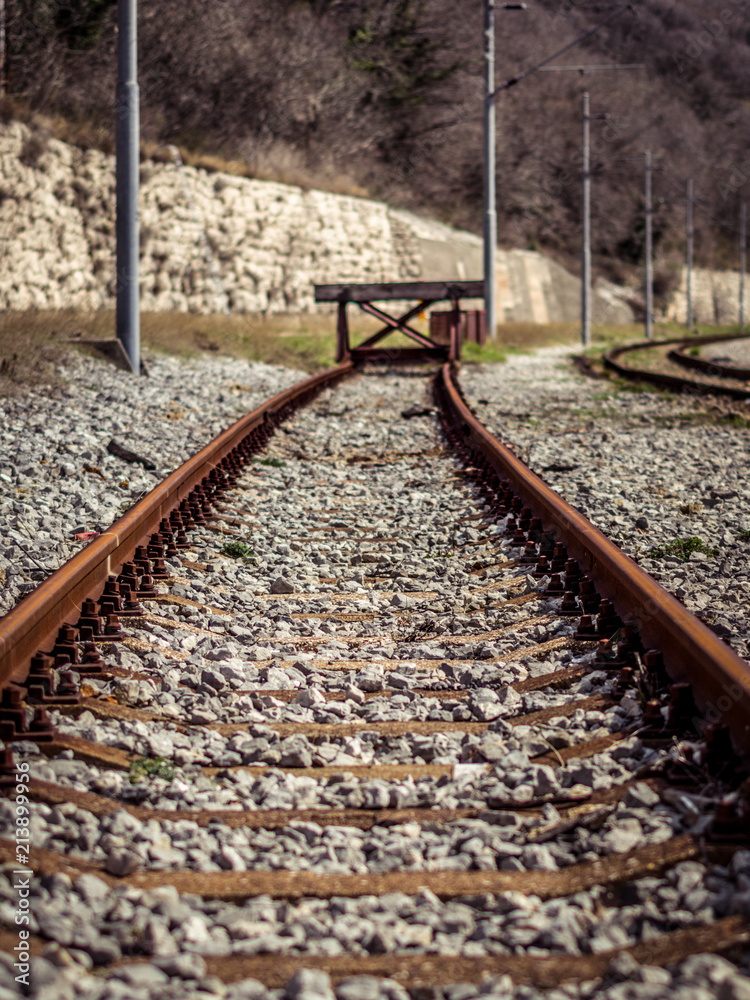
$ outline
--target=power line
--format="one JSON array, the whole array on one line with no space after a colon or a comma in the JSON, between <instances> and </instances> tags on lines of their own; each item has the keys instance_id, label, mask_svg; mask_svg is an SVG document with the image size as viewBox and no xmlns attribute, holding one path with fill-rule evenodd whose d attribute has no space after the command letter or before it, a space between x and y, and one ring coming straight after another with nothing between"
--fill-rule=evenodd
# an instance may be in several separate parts
<instances>
[{"instance_id":1,"label":"power line","mask_svg":"<svg viewBox=\"0 0 750 1000\"><path fill-rule=\"evenodd\" d=\"M633 4L628 4L617 9L602 21L567 44L548 57L500 84L490 96L494 98L498 92L508 89L534 73L543 69L546 65L598 32L602 28L627 10L633 10Z\"/></svg>"},{"instance_id":2,"label":"power line","mask_svg":"<svg viewBox=\"0 0 750 1000\"><path fill-rule=\"evenodd\" d=\"M645 64L640 63L638 64L612 64L590 65L562 66L544 66L540 67L540 71L547 72L552 72L575 71L582 75L590 72L594 72L614 70L629 70L645 68Z\"/></svg>"}]
</instances>

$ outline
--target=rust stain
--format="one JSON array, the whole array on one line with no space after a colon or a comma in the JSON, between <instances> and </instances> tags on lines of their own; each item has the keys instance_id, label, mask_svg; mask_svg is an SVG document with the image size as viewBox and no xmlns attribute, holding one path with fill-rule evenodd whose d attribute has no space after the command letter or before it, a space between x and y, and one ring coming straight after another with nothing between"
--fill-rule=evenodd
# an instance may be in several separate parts
<instances>
[{"instance_id":1,"label":"rust stain","mask_svg":"<svg viewBox=\"0 0 750 1000\"><path fill-rule=\"evenodd\" d=\"M203 526L206 530L216 534L226 535L236 537L242 537L244 533L239 531L216 524L210 524L208 523Z\"/></svg>"},{"instance_id":2,"label":"rust stain","mask_svg":"<svg viewBox=\"0 0 750 1000\"><path fill-rule=\"evenodd\" d=\"M475 634L428 636L419 639L420 645L430 643L457 645L491 640L502 636L512 631L518 631L553 620L557 616L550 614L546 614L526 619L501 628ZM349 645L365 645L385 641L406 643L407 639L391 634L376 636L349 636L345 635L318 637L284 636L283 642L298 645L321 645L334 639ZM260 644L266 644L278 641L272 637L260 637L255 641Z\"/></svg>"},{"instance_id":3,"label":"rust stain","mask_svg":"<svg viewBox=\"0 0 750 1000\"><path fill-rule=\"evenodd\" d=\"M184 651L175 649L158 643L149 642L132 636L128 636L120 643L125 647L137 652L158 651L170 659L180 662L184 662L189 658L190 654ZM124 670L120 672L122 676L128 675L147 676L143 675L138 672L126 672ZM112 667L106 666L107 671L111 671Z\"/></svg>"},{"instance_id":4,"label":"rust stain","mask_svg":"<svg viewBox=\"0 0 750 1000\"><path fill-rule=\"evenodd\" d=\"M367 731L389 736L411 734L432 734L452 732L482 733L492 729L491 722L471 722L419 720L377 721L358 720L353 722L331 723L297 722L283 723L271 721L263 725L283 736L302 735L315 739L330 739L341 738ZM100 698L87 698L75 705L63 706L63 714L76 717L86 710L104 719L126 719L147 722L157 721L171 725L178 730L203 729L214 731L227 736L247 731L247 722L195 724L186 723L158 713L125 705L116 704ZM615 702L607 696L595 695L587 698L577 699L525 715L508 716L503 719L511 726L541 725L553 718L569 716L579 709L586 711L611 707Z\"/></svg>"},{"instance_id":5,"label":"rust stain","mask_svg":"<svg viewBox=\"0 0 750 1000\"><path fill-rule=\"evenodd\" d=\"M293 822L314 822L321 826L352 826L362 829L369 829L374 826L410 823L445 825L464 819L484 816L491 818L494 810L474 808L445 809L441 808L385 809L279 809L247 810L238 809L206 810L185 809L167 810L135 805L112 798L33 778L28 787L32 800L54 806L68 801L97 816L105 816L122 809L143 820L153 819L172 821L187 819L202 826L218 821L233 828L264 829L281 829ZM538 840L550 833L553 827L566 828L579 820L621 801L633 785L644 782L658 791L666 784L658 779L634 779L623 784L592 793L584 799L570 799L547 797L556 807L562 818L560 823L539 829L539 834L532 839ZM525 819L537 819L541 813L542 801L521 804L509 804L502 807L502 812L516 812Z\"/></svg>"},{"instance_id":6,"label":"rust stain","mask_svg":"<svg viewBox=\"0 0 750 1000\"><path fill-rule=\"evenodd\" d=\"M203 774L212 775L227 771L248 771L259 775L276 769L293 774L323 778L344 774L367 778L380 778L384 780L398 780L411 776L417 778L427 776L438 777L453 776L456 767L461 768L464 764L369 764L357 765L346 764L300 768L275 765L237 765L229 767L221 767L208 765L200 767ZM119 749L103 745L78 737L63 735L48 743L40 744L40 751L47 756L53 757L65 750L72 750L75 757L98 766L128 771L138 756ZM573 746L558 748L531 758L536 762L549 764L553 767L560 766L572 759L584 759L609 749L630 736L632 732L623 732L598 737ZM490 763L479 762L468 766L482 767L489 771L491 767Z\"/></svg>"},{"instance_id":7,"label":"rust stain","mask_svg":"<svg viewBox=\"0 0 750 1000\"><path fill-rule=\"evenodd\" d=\"M214 631L197 627L181 620L176 620L146 612L144 615L133 621L133 625L149 622L156 624L164 628L177 631L186 631L193 634L206 636L223 637L224 633Z\"/></svg>"},{"instance_id":8,"label":"rust stain","mask_svg":"<svg viewBox=\"0 0 750 1000\"><path fill-rule=\"evenodd\" d=\"M662 652L667 671L674 680L688 679L695 688L699 704L716 704L729 689L735 692L723 716L730 729L735 747L750 758L750 672L747 664L716 635L628 557L582 514L565 501L482 426L463 401L450 364L441 368L437 386L448 419L462 425L468 445L505 480L567 549L570 557L576 559L602 596L611 600L621 616L636 618L644 648L654 647ZM649 609L649 615L643 616L643 608Z\"/></svg>"},{"instance_id":9,"label":"rust stain","mask_svg":"<svg viewBox=\"0 0 750 1000\"><path fill-rule=\"evenodd\" d=\"M189 607L208 612L221 616L234 617L233 613L224 609L209 605L183 597L166 593L168 594L159 594L155 597L150 599L151 603L166 603Z\"/></svg>"},{"instance_id":10,"label":"rust stain","mask_svg":"<svg viewBox=\"0 0 750 1000\"><path fill-rule=\"evenodd\" d=\"M249 978L262 982L268 989L283 989L293 974L301 968L325 970L335 985L353 976L362 975L392 979L412 990L430 989L459 982L481 985L489 978L508 974L514 983L550 989L563 983L594 982L602 978L613 960L621 955L631 955L638 965L665 966L678 963L694 954L722 953L746 944L750 941L750 927L743 916L725 917L713 924L662 934L647 943L607 950L595 954L542 956L525 954L472 956L411 953L324 956L313 954L279 955L274 954L206 956L207 974L218 978L228 985ZM17 942L17 934L0 930L0 949L9 954ZM33 933L28 939L31 955L41 955L47 942ZM136 965L148 960L140 958L127 958L116 965Z\"/></svg>"},{"instance_id":11,"label":"rust stain","mask_svg":"<svg viewBox=\"0 0 750 1000\"><path fill-rule=\"evenodd\" d=\"M375 732L385 736L416 734L423 735L456 732L479 733L492 731L493 722L473 722L418 720L408 720L375 722L359 720L355 722L331 723L288 723L268 722L268 727L283 737L294 735L304 735L311 739L329 739L342 738L364 732ZM558 706L553 706L529 714L503 717L503 721L512 726L525 726L542 725L555 717L568 717L580 709L586 711L608 708L616 702L605 696L595 695L590 697L572 700ZM212 730L227 736L247 729L247 723L211 723L200 727Z\"/></svg>"},{"instance_id":12,"label":"rust stain","mask_svg":"<svg viewBox=\"0 0 750 1000\"><path fill-rule=\"evenodd\" d=\"M608 950L592 955L556 955L544 956L523 954L480 956L422 954L394 954L357 956L281 955L229 956L222 958L206 957L208 972L229 983L246 978L258 979L269 988L283 988L293 973L302 968L321 969L327 972L335 985L352 976L365 975L394 979L411 990L427 989L458 983L483 984L488 978L508 974L514 983L552 989L565 982L587 982L601 979L614 958L622 954L630 954L639 965L665 966L680 962L693 954L721 952L750 941L750 928L743 917L728 917L712 925L664 934L645 944Z\"/></svg>"},{"instance_id":13,"label":"rust stain","mask_svg":"<svg viewBox=\"0 0 750 1000\"><path fill-rule=\"evenodd\" d=\"M233 871L229 872L141 871L124 878L113 877L97 865L43 849L31 848L29 866L41 876L61 872L75 879L84 871L93 872L111 885L123 884L146 890L168 885L174 886L181 893L193 893L205 898L239 902L262 895L285 899L379 896L395 892L415 895L426 888L444 900L486 893L496 894L514 892L537 896L543 900L558 898L585 891L597 885L613 886L661 872L677 864L705 856L707 848L691 835L683 835L662 843L593 861L579 863L557 871L445 871L350 874L319 874L303 871ZM3 839L0 843L0 859L7 863L15 856L13 842Z\"/></svg>"}]
</instances>

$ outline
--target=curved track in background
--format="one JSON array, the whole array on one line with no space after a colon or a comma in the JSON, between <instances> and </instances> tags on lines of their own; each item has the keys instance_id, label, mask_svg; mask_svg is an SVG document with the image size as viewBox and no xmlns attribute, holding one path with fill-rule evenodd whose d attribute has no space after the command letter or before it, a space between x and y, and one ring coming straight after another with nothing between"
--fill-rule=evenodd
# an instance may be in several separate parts
<instances>
[{"instance_id":1,"label":"curved track in background","mask_svg":"<svg viewBox=\"0 0 750 1000\"><path fill-rule=\"evenodd\" d=\"M673 338L656 341L644 341L612 348L603 355L603 363L609 369L624 378L651 383L676 392L722 395L738 400L750 399L750 388L735 384L731 385L722 380L732 380L736 383L750 378L750 370L711 362L702 358L689 356L686 352L693 347L744 339L749 335L725 334L718 336L704 336L687 338ZM623 363L623 358L634 351L657 350L674 345L667 355L669 361L688 369L711 376L714 380L709 382L693 376L681 376L675 373L651 368L636 367Z\"/></svg>"},{"instance_id":2,"label":"curved track in background","mask_svg":"<svg viewBox=\"0 0 750 1000\"><path fill-rule=\"evenodd\" d=\"M692 343L686 343L669 352L669 358L684 367L717 377L731 379L750 380L750 368L745 368L738 366L729 365L685 353L692 347ZM746 339L747 335L743 336L738 334L725 337L710 338L703 343L720 343L724 340Z\"/></svg>"}]
</instances>

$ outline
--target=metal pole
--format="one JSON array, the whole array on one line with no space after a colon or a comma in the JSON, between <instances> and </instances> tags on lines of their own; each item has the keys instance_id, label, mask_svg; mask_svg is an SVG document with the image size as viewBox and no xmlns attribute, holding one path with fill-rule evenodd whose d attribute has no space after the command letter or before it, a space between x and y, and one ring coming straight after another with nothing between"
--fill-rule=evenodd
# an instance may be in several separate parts
<instances>
[{"instance_id":1,"label":"metal pole","mask_svg":"<svg viewBox=\"0 0 750 1000\"><path fill-rule=\"evenodd\" d=\"M118 79L116 95L116 186L117 209L116 230L116 266L117 282L116 331L135 374L140 374L139 224L138 211L139 179L139 90L137 80L137 0L118 0Z\"/></svg>"},{"instance_id":2,"label":"metal pole","mask_svg":"<svg viewBox=\"0 0 750 1000\"><path fill-rule=\"evenodd\" d=\"M591 342L591 317L590 313L591 295L591 221L590 217L591 199L590 144L590 112L588 91L582 94L583 160L582 231L581 324L582 346L589 346Z\"/></svg>"},{"instance_id":3,"label":"metal pole","mask_svg":"<svg viewBox=\"0 0 750 1000\"><path fill-rule=\"evenodd\" d=\"M497 224L496 197L496 128L494 99L495 57L494 18L494 0L485 0L484 41L485 78L484 119L484 225L483 238L484 260L484 293L486 317L486 327L489 338L494 339L496 335L496 298L495 291Z\"/></svg>"},{"instance_id":4,"label":"metal pole","mask_svg":"<svg viewBox=\"0 0 750 1000\"><path fill-rule=\"evenodd\" d=\"M744 324L744 280L746 265L745 257L746 253L746 203L742 202L740 208L740 235L739 239L740 261L739 286L739 331L742 332Z\"/></svg>"},{"instance_id":5,"label":"metal pole","mask_svg":"<svg viewBox=\"0 0 750 1000\"><path fill-rule=\"evenodd\" d=\"M645 306L646 310L645 323L645 335L647 339L651 339L653 335L653 272L652 249L652 203L651 180L651 150L645 150L645 161L645 297Z\"/></svg>"},{"instance_id":6,"label":"metal pole","mask_svg":"<svg viewBox=\"0 0 750 1000\"><path fill-rule=\"evenodd\" d=\"M693 324L693 177L688 182L687 200L685 204L685 241L687 249L687 305L685 319L685 325L689 329Z\"/></svg>"},{"instance_id":7,"label":"metal pole","mask_svg":"<svg viewBox=\"0 0 750 1000\"><path fill-rule=\"evenodd\" d=\"M7 94L7 50L6 27L6 5L5 0L0 0L0 94Z\"/></svg>"},{"instance_id":8,"label":"metal pole","mask_svg":"<svg viewBox=\"0 0 750 1000\"><path fill-rule=\"evenodd\" d=\"M13 24L13 9L7 0L0 0L0 94L5 95L11 93L12 85L12 65L11 40Z\"/></svg>"}]
</instances>

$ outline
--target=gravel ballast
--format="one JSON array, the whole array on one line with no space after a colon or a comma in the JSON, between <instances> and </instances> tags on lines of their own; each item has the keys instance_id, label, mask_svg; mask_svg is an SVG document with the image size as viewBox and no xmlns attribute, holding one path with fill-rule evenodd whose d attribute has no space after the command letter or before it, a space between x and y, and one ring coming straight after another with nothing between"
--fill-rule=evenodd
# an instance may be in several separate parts
<instances>
[{"instance_id":1,"label":"gravel ballast","mask_svg":"<svg viewBox=\"0 0 750 1000\"><path fill-rule=\"evenodd\" d=\"M0 614L7 613L18 600L86 544L86 539L75 539L74 535L104 531L133 503L231 423L275 393L301 380L305 373L259 363L210 358L190 361L146 353L148 377L137 378L118 370L105 361L69 353L59 368L62 387L46 391L42 388L2 400L3 420L0 430L0 522L3 526L0 560ZM154 465L149 471L140 463L127 462L106 451L111 441Z\"/></svg>"},{"instance_id":2,"label":"gravel ballast","mask_svg":"<svg viewBox=\"0 0 750 1000\"><path fill-rule=\"evenodd\" d=\"M750 406L745 418L735 409L724 413L721 401L640 389L606 380L598 381L581 376L569 363L569 349L557 348L510 357L504 366L471 366L461 372L461 385L476 416L562 496L583 513L666 588L730 642L741 656L748 656L748 608L750 604L750 486L747 479L750 456ZM697 538L694 550L674 542Z\"/></svg>"},{"instance_id":3,"label":"gravel ballast","mask_svg":"<svg viewBox=\"0 0 750 1000\"><path fill-rule=\"evenodd\" d=\"M708 776L701 791L661 789L644 777L691 752L690 737L660 748L639 737L640 695L593 662L593 646L573 642L576 620L564 617L526 567L502 565L518 555L498 524L483 522L471 484L448 455L438 434L426 370L359 374L297 413L247 467L214 520L190 533L192 548L169 562L172 578L127 628L129 640L102 648L119 676L85 680L87 695L101 697L78 716L51 711L59 736L75 735L128 754L125 766L87 765L69 749L49 757L30 744L15 745L34 777L71 790L71 802L33 807L32 844L96 868L74 882L62 873L34 879L31 931L45 938L44 956L32 961L38 1000L95 1000L215 997L281 1000L407 1000L407 991L396 981L357 975L335 983L324 971L302 967L278 990L251 979L223 984L220 960L269 954L291 957L454 954L468 957L586 955L652 942L661 935L749 912L750 854L741 850L725 866L694 859L628 883L617 899L600 884L556 900L517 890L440 900L427 886L415 894L287 900L264 895L239 903L104 880L146 872L301 873L323 877L397 873L502 872L532 877L705 833L721 784ZM738 555L746 490L732 470L747 444L747 429L690 420L702 449L681 479L682 458L668 455L668 420L680 427L679 402L644 392L594 399L607 387L572 373L562 352L548 351L501 366L465 368L460 380L474 408L543 476L669 585L680 569L688 604L704 595L734 638L742 634L742 601L722 600L748 580ZM299 373L213 359L206 367L153 358L149 368L181 405L182 417L155 422L156 391L139 430L120 443L152 458L165 439L154 474L135 468L144 489L256 402L300 378ZM544 991L498 975L482 984L455 982L434 994L452 1000L491 996L528 1000L663 998L741 1000L750 997L748 967L706 954L660 969L621 956L610 963L605 978ZM85 460L108 478L94 473L89 526L106 528L113 502L107 491L120 468L106 450L145 384L88 359L72 359L71 370L97 375L122 408L117 418L97 410L102 429ZM230 824L217 815L196 820L194 809L261 815L264 810L398 809L434 810L436 822L377 822L364 829L296 817L274 830ZM67 517L67 476L25 477L18 457L4 473L41 503L27 552L53 561L39 529L53 508ZM707 546L719 548L733 575L722 583L714 555L680 564L645 554L683 530L683 518L693 518ZM53 418L53 403L41 395L13 403L18 429ZM15 895L8 872L0 874L0 919L11 924ZM570 409L605 408L594 428L568 428ZM112 803L107 816L75 803L75 790L95 793ZM18 994L7 956L0 956L0 999ZM566 822L566 811L610 791L618 795ZM576 665L581 675L557 691L545 679ZM719 501L687 516L674 511L696 495ZM440 822L440 809L475 808L472 817ZM13 830L13 806L0 801L2 836ZM95 398L69 390L81 414ZM514 716L545 711L540 722L515 724ZM634 460L640 433L649 470ZM167 816L134 815L132 808L164 810ZM243 544L242 554L221 552L229 541ZM404 769L397 777L378 775L384 766ZM568 712L569 700L599 699ZM599 739L595 752L570 752Z\"/></svg>"}]
</instances>

